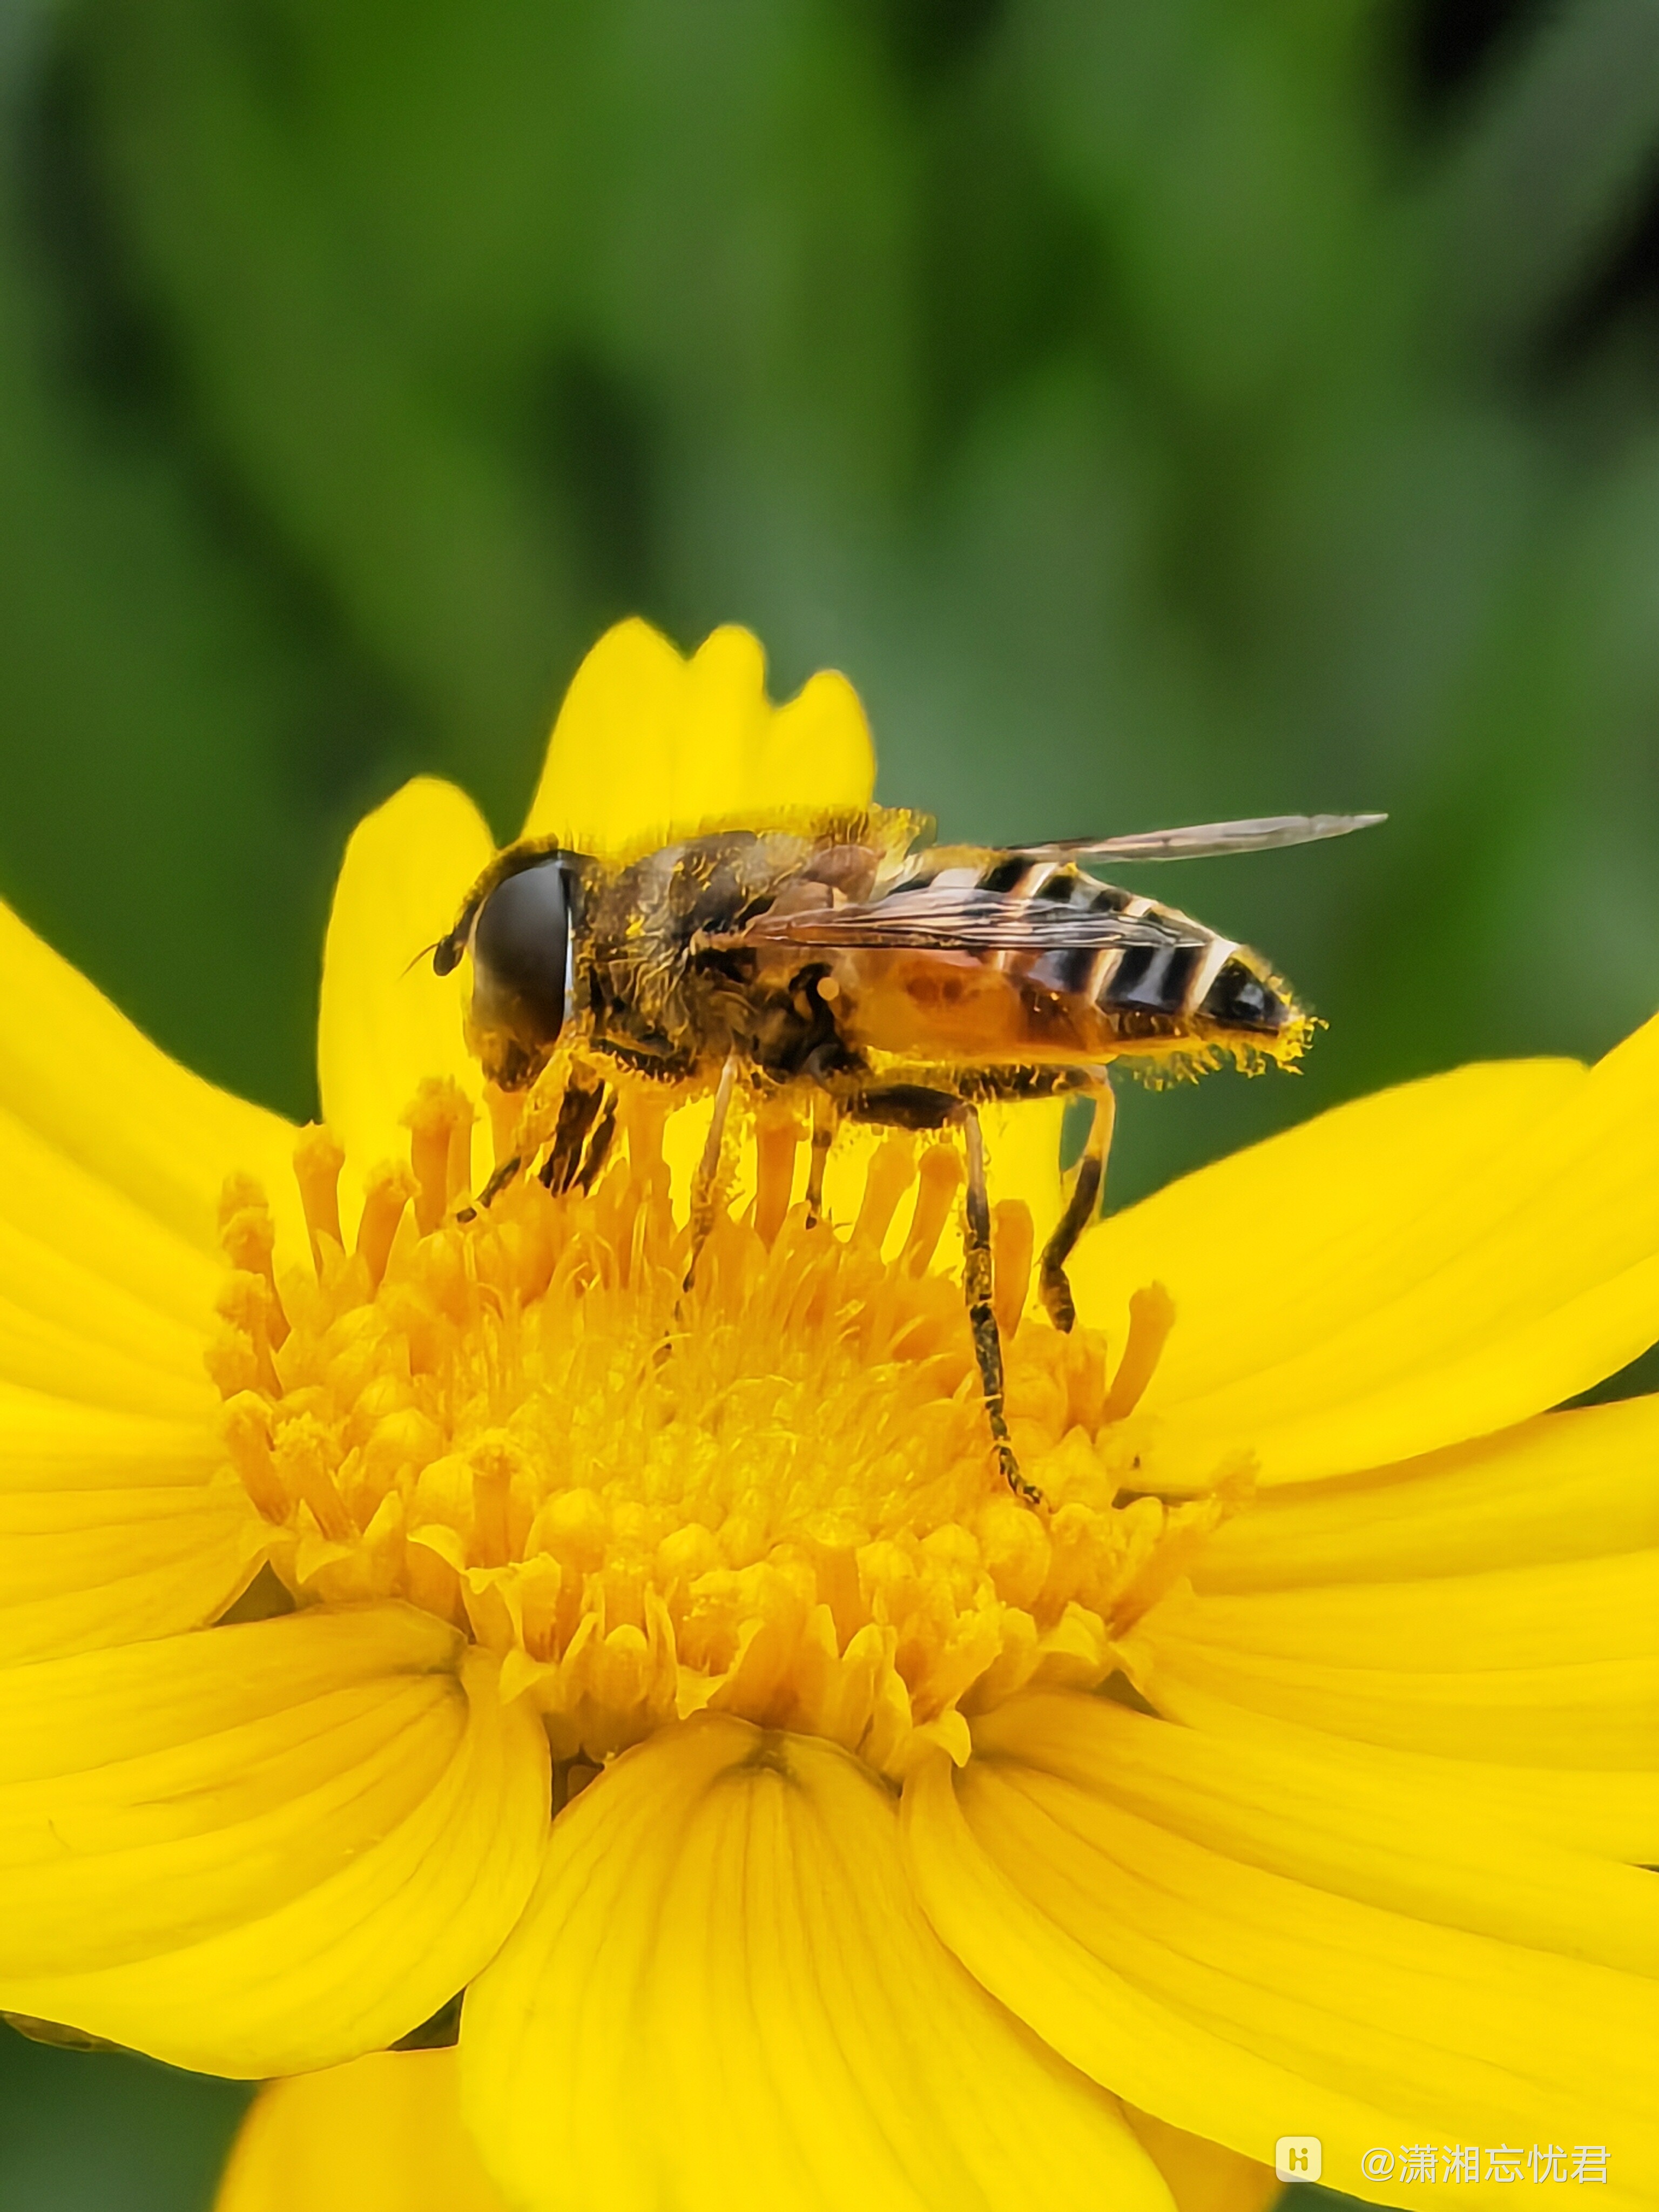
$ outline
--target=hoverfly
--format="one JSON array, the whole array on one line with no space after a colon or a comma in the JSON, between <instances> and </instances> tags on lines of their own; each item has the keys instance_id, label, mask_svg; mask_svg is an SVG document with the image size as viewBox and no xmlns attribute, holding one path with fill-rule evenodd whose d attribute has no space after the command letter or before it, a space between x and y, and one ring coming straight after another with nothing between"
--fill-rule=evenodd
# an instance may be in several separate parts
<instances>
[{"instance_id":1,"label":"hoverfly","mask_svg":"<svg viewBox=\"0 0 1659 2212\"><path fill-rule=\"evenodd\" d=\"M1260 956L1171 908L1097 880L1093 865L1243 853L1332 837L1382 821L1382 815L1283 817L1007 849L935 845L930 818L902 810L872 809L765 829L714 830L614 865L535 840L504 850L470 893L454 927L432 951L440 975L472 958L467 1036L488 1078L505 1091L527 1090L557 1054L564 1079L559 1113L539 1173L551 1189L592 1184L612 1142L618 1085L651 1082L689 1097L714 1092L713 1125L692 1190L692 1264L714 1218L727 1115L739 1090L761 1103L793 1094L813 1107L808 1214L821 1209L824 1165L840 1121L960 1133L966 1153L965 1291L989 1425L1010 1487L1028 1499L1004 1420L1002 1355L992 1303L990 1216L977 1108L987 1102L1081 1094L1092 1103L1091 1126L1064 1210L1041 1255L1039 1294L1055 1326L1069 1330L1075 1315L1064 1263L1097 1207L1114 1120L1108 1066L1116 1060L1197 1071L1229 1053L1248 1063L1294 1060L1310 1019ZM481 1204L534 1160L518 1158L499 1169Z\"/></svg>"}]
</instances>

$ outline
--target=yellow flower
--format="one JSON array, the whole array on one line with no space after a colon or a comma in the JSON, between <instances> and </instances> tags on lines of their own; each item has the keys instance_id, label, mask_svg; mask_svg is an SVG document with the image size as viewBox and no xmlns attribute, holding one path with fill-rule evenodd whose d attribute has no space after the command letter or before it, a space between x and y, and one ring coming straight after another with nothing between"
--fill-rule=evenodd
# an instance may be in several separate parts
<instances>
[{"instance_id":1,"label":"yellow flower","mask_svg":"<svg viewBox=\"0 0 1659 2212\"><path fill-rule=\"evenodd\" d=\"M837 1151L829 1233L806 1228L786 1150L720 1223L685 1301L684 1186L698 1128L629 1098L620 1152L589 1194L556 1199L528 1176L475 1212L497 1132L460 1042L458 986L410 958L443 932L490 842L465 799L421 781L362 825L349 849L327 939L319 1047L326 1132L297 1133L171 1065L9 915L0 930L0 2004L201 2068L255 2076L335 2068L403 2038L463 1989L460 2105L502 2199L535 2212L759 2207L1241 2208L1262 2201L1277 2137L1318 2136L1328 2183L1387 2203L1423 2145L1604 2149L1609 2206L1655 2203L1656 1734L1656 1401L1550 1413L1659 1336L1659 1024L1600 1062L1476 1066L1350 1106L1195 1176L1093 1230L1073 1267L1084 1326L1060 1338L1026 1300L1032 1230L1059 1202L1053 1112L1008 1112L989 1127L1013 1439L1047 1510L1012 1500L990 1455L951 1249L957 1173L948 1148L890 1138ZM871 755L857 700L832 676L772 709L752 639L719 631L689 664L637 623L597 647L565 702L529 826L596 851L640 847L702 821L866 800ZM392 2058L275 2094L257 2125L280 2150L344 2106L399 2130L419 2063ZM1463 2201L1491 2203L1504 2185L1478 2162Z\"/></svg>"}]
</instances>

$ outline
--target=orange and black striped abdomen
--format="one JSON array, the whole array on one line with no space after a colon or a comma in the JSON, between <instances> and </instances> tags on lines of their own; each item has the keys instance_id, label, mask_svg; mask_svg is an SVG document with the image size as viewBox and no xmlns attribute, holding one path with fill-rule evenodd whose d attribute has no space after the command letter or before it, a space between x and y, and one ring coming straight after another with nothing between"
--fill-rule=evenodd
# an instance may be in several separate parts
<instances>
[{"instance_id":1,"label":"orange and black striped abdomen","mask_svg":"<svg viewBox=\"0 0 1659 2212\"><path fill-rule=\"evenodd\" d=\"M931 904L951 894L1000 902L1008 942L997 949L860 952L848 979L860 1003L858 1026L878 1048L921 1054L1042 1062L1101 1061L1123 1056L1194 1064L1213 1057L1218 1048L1244 1059L1294 1060L1305 1040L1308 1020L1259 956L1172 908L1095 880L1074 866L1025 852L933 855L881 902L898 912L906 896L926 892ZM1028 939L1040 933L1046 949L1030 950ZM1102 942L1122 922L1120 942ZM1074 920L1076 941L1068 943L1068 920Z\"/></svg>"}]
</instances>

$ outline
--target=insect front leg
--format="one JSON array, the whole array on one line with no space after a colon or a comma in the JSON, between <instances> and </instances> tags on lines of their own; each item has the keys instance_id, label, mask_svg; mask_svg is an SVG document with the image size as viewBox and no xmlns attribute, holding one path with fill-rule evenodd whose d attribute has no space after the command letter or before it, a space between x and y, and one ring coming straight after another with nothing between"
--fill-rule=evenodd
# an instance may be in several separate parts
<instances>
[{"instance_id":1,"label":"insect front leg","mask_svg":"<svg viewBox=\"0 0 1659 2212\"><path fill-rule=\"evenodd\" d=\"M573 1055L560 1054L526 1093L495 1094L498 1164L477 1197L472 1211L486 1208L523 1173L533 1167L544 1146L547 1151L537 1172L544 1187L556 1196L573 1188L589 1190L606 1158L616 1127L617 1091L600 1068ZM522 1097L524 1103L514 1110L513 1102Z\"/></svg>"},{"instance_id":2,"label":"insect front leg","mask_svg":"<svg viewBox=\"0 0 1659 2212\"><path fill-rule=\"evenodd\" d=\"M541 1079L528 1093L501 1091L492 1084L489 1090L495 1137L496 1164L464 1219L472 1218L477 1209L487 1210L533 1161L541 1146L554 1134L565 1111L566 1091L560 1085L572 1079L567 1068L562 1066L559 1085Z\"/></svg>"},{"instance_id":3,"label":"insect front leg","mask_svg":"<svg viewBox=\"0 0 1659 2212\"><path fill-rule=\"evenodd\" d=\"M612 1148L618 1125L617 1096L614 1086L606 1086L602 1103L587 1144L586 1153L574 1178L576 1188L585 1194L590 1192Z\"/></svg>"},{"instance_id":4,"label":"insect front leg","mask_svg":"<svg viewBox=\"0 0 1659 2212\"><path fill-rule=\"evenodd\" d=\"M577 1179L583 1153L610 1089L602 1080L586 1081L574 1069L562 1096L549 1152L539 1171L539 1178L549 1191L556 1194L566 1192Z\"/></svg>"},{"instance_id":5,"label":"insect front leg","mask_svg":"<svg viewBox=\"0 0 1659 2212\"><path fill-rule=\"evenodd\" d=\"M1066 1334L1075 1326L1075 1305L1064 1264L1098 1209L1115 1123L1115 1101L1107 1072L1103 1069L1091 1095L1092 1117L1084 1152L1078 1164L1066 1208L1043 1249L1040 1263L1039 1288L1042 1304L1055 1328Z\"/></svg>"}]
</instances>

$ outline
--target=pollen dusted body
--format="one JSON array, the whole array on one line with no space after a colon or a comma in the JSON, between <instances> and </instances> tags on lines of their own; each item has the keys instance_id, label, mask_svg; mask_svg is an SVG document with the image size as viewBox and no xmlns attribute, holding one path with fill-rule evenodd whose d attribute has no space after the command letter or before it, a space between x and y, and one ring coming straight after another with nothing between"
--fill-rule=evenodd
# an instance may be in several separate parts
<instances>
[{"instance_id":1,"label":"pollen dusted body","mask_svg":"<svg viewBox=\"0 0 1659 2212\"><path fill-rule=\"evenodd\" d=\"M1091 844L1009 849L933 846L929 819L902 810L874 809L695 836L611 866L544 842L510 848L480 880L434 958L441 974L473 957L468 1039L498 1088L532 1092L511 1174L536 1164L551 1188L592 1184L617 1127L617 1086L633 1081L670 1086L682 1098L714 1091L714 1119L693 1200L694 1257L714 1216L732 1098L746 1095L763 1129L785 1130L805 1106L813 1133L806 1205L817 1214L825 1159L840 1120L961 1134L966 1152L965 1273L968 1304L991 1430L1010 1486L1028 1495L1006 1437L979 1104L1079 1091L1093 1100L1093 1122L1067 1205L1042 1254L1041 1296L1055 1325L1068 1331L1075 1316L1064 1261L1098 1205L1113 1119L1107 1066L1121 1057L1197 1073L1224 1057L1289 1063L1303 1050L1310 1023L1257 956L1174 909L1094 880L1079 860L1236 850L1343 832L1354 817L1289 818ZM792 1176L793 1146L762 1143L763 1174Z\"/></svg>"}]
</instances>

